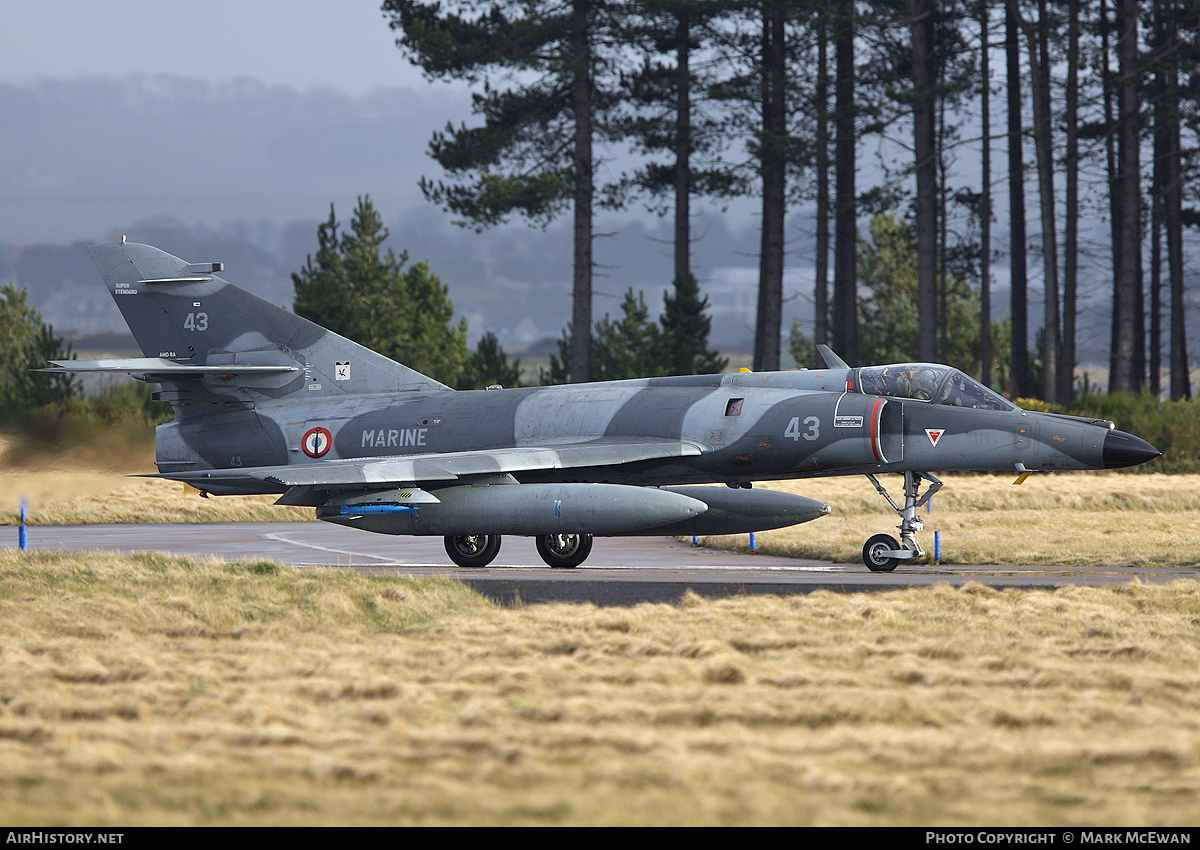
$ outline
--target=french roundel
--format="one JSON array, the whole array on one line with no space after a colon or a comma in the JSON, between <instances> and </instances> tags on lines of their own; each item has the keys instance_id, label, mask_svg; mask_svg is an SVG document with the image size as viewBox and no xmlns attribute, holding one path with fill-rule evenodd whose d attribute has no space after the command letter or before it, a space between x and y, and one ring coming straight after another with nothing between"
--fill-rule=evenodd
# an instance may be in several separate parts
<instances>
[{"instance_id":1,"label":"french roundel","mask_svg":"<svg viewBox=\"0 0 1200 850\"><path fill-rule=\"evenodd\" d=\"M307 431L302 438L301 447L304 453L311 458L322 458L329 450L332 443L332 437L330 431L322 427L314 427Z\"/></svg>"}]
</instances>

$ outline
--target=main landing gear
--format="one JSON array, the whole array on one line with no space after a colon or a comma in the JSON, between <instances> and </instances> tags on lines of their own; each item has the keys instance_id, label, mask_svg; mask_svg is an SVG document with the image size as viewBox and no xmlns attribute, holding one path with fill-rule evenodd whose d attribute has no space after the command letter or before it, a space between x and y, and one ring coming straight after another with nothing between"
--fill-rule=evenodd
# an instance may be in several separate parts
<instances>
[{"instance_id":1,"label":"main landing gear","mask_svg":"<svg viewBox=\"0 0 1200 850\"><path fill-rule=\"evenodd\" d=\"M535 537L537 552L551 568L575 568L590 555L593 543L593 536L589 534L546 534ZM501 535L458 535L445 537L445 549L452 561L461 568L481 568L491 563L497 555L501 544Z\"/></svg>"},{"instance_id":2,"label":"main landing gear","mask_svg":"<svg viewBox=\"0 0 1200 850\"><path fill-rule=\"evenodd\" d=\"M501 543L501 535L459 535L444 537L446 552L455 564L464 568L478 568L485 567L494 560L499 551Z\"/></svg>"},{"instance_id":3,"label":"main landing gear","mask_svg":"<svg viewBox=\"0 0 1200 850\"><path fill-rule=\"evenodd\" d=\"M899 541L887 534L879 534L869 538L863 549L863 561L872 572L892 572L900 561L923 557L925 553L916 539L916 533L924 529L924 523L917 515L917 509L927 504L930 497L941 488L942 482L930 473L904 472L904 508L899 507L872 473L867 475L876 489L889 503L901 518ZM923 495L919 494L922 479L930 481L930 486Z\"/></svg>"},{"instance_id":4,"label":"main landing gear","mask_svg":"<svg viewBox=\"0 0 1200 850\"><path fill-rule=\"evenodd\" d=\"M575 568L587 558L593 546L593 536L589 534L550 534L537 536L535 541L537 550L542 559L552 568Z\"/></svg>"}]
</instances>

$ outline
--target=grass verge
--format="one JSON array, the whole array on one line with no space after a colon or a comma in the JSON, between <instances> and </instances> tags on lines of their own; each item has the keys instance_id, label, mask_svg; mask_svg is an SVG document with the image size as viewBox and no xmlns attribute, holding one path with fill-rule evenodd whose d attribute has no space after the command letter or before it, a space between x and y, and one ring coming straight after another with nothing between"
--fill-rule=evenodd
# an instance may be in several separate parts
<instances>
[{"instance_id":1,"label":"grass verge","mask_svg":"<svg viewBox=\"0 0 1200 850\"><path fill-rule=\"evenodd\" d=\"M819 825L1186 825L1200 818L1200 583L1040 591L940 587L873 594L730 599L612 609L567 604L500 610L453 582L364 576L347 571L293 570L266 562L227 564L149 555L22 555L0 551L0 821L12 825Z\"/></svg>"},{"instance_id":2,"label":"grass verge","mask_svg":"<svg viewBox=\"0 0 1200 850\"><path fill-rule=\"evenodd\" d=\"M119 473L83 469L79 470L0 470L0 524L14 525L19 521L20 500L28 499L28 522L33 525L64 525L120 523L274 522L315 520L312 508L274 506L275 496L239 496L202 498L198 490L179 483L158 479L132 478Z\"/></svg>"}]
</instances>

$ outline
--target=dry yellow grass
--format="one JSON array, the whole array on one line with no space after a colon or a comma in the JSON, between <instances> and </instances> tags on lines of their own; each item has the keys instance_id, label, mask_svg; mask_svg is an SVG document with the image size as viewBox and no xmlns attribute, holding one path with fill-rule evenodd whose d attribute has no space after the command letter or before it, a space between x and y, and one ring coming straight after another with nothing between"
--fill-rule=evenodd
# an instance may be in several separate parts
<instances>
[{"instance_id":1,"label":"dry yellow grass","mask_svg":"<svg viewBox=\"0 0 1200 850\"><path fill-rule=\"evenodd\" d=\"M933 512L919 511L927 526L919 539L931 555L935 531L941 532L943 563L1182 567L1200 565L1200 475L1083 473L1033 476L1024 485L1012 486L1013 476L974 475L944 476L945 487L933 497ZM793 528L759 533L756 538L760 553L843 562L861 562L861 548L868 537L879 532L895 534L899 519L864 476L771 483L763 486L801 494L827 502L834 508L831 515ZM748 535L704 539L706 546L748 549ZM879 479L899 503L903 484L898 475Z\"/></svg>"},{"instance_id":2,"label":"dry yellow grass","mask_svg":"<svg viewBox=\"0 0 1200 850\"><path fill-rule=\"evenodd\" d=\"M118 523L272 521L315 520L313 510L273 506L276 496L258 496L201 498L199 491L175 482L130 476L155 472L153 443L140 442L102 454L96 446L78 446L65 449L51 456L14 456L12 439L0 433L0 524L17 524L22 499L29 501L28 521L32 525Z\"/></svg>"},{"instance_id":3,"label":"dry yellow grass","mask_svg":"<svg viewBox=\"0 0 1200 850\"><path fill-rule=\"evenodd\" d=\"M273 506L276 496L245 496L201 498L199 491L181 484L158 479L132 478L118 473L84 469L43 471L0 470L0 523L12 525L19 521L19 508L22 497L29 501L28 522L34 525L63 525L112 523L295 521L315 519L313 509Z\"/></svg>"},{"instance_id":4,"label":"dry yellow grass","mask_svg":"<svg viewBox=\"0 0 1200 850\"><path fill-rule=\"evenodd\" d=\"M23 556L0 552L0 822L12 825L585 825L1188 825L1200 816L1200 583L1022 592L943 587L874 594L735 599L609 609L563 604L499 610L455 583L292 570L265 563L226 565L154 556Z\"/></svg>"}]
</instances>

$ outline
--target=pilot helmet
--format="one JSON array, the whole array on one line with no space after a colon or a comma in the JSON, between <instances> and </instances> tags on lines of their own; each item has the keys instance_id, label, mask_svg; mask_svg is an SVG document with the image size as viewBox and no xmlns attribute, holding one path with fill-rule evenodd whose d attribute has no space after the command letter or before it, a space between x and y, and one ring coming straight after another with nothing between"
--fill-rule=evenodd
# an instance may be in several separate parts
<instances>
[{"instance_id":1,"label":"pilot helmet","mask_svg":"<svg viewBox=\"0 0 1200 850\"><path fill-rule=\"evenodd\" d=\"M935 390L937 381L937 374L932 368L925 368L919 372L916 382L917 389L919 397L927 399L931 399Z\"/></svg>"}]
</instances>

